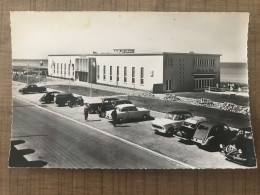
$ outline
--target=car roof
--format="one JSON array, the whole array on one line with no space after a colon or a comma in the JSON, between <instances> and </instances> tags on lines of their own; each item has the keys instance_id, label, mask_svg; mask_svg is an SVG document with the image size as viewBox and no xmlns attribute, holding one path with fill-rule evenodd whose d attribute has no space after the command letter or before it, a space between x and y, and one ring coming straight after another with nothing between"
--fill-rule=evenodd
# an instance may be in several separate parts
<instances>
[{"instance_id":1,"label":"car roof","mask_svg":"<svg viewBox=\"0 0 260 195\"><path fill-rule=\"evenodd\" d=\"M193 114L191 112L183 110L173 110L175 111L171 111L166 114Z\"/></svg>"},{"instance_id":2,"label":"car roof","mask_svg":"<svg viewBox=\"0 0 260 195\"><path fill-rule=\"evenodd\" d=\"M204 117L197 116L193 116L193 117L186 119L185 122L188 122L194 124L200 122L202 122L208 120Z\"/></svg>"},{"instance_id":3,"label":"car roof","mask_svg":"<svg viewBox=\"0 0 260 195\"><path fill-rule=\"evenodd\" d=\"M133 104L123 104L119 105L116 107L121 109L125 107L135 107L135 105Z\"/></svg>"}]
</instances>

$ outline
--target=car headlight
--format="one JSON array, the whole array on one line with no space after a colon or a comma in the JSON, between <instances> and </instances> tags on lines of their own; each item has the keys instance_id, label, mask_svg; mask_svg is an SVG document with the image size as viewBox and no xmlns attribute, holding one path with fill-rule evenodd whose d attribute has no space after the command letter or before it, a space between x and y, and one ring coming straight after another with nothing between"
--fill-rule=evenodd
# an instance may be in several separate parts
<instances>
[{"instance_id":1,"label":"car headlight","mask_svg":"<svg viewBox=\"0 0 260 195\"><path fill-rule=\"evenodd\" d=\"M242 154L242 150L240 149L239 148L238 153Z\"/></svg>"}]
</instances>

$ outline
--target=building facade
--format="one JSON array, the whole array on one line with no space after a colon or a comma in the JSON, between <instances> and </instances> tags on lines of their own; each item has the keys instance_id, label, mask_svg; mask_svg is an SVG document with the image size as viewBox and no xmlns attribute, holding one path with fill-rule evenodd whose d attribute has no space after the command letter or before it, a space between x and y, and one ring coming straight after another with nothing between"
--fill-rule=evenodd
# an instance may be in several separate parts
<instances>
[{"instance_id":1,"label":"building facade","mask_svg":"<svg viewBox=\"0 0 260 195\"><path fill-rule=\"evenodd\" d=\"M214 54L177 53L163 52L165 53L153 53L139 54L135 53L131 50L127 50L126 54L121 52L125 50L116 51L116 53L106 54L97 54L99 53L80 55L48 55L48 66L49 76L71 79L78 81L116 86L137 89L153 91L158 93L171 92L187 91L202 90L209 86L214 87L220 83L220 55Z\"/></svg>"}]
</instances>

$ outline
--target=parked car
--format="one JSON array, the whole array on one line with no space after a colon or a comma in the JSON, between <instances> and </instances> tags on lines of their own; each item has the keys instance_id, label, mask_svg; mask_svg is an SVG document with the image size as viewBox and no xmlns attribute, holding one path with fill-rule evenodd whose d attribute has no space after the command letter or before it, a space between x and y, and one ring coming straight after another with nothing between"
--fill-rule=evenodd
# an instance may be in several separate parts
<instances>
[{"instance_id":1,"label":"parked car","mask_svg":"<svg viewBox=\"0 0 260 195\"><path fill-rule=\"evenodd\" d=\"M34 84L29 84L31 85L26 85L25 87L20 89L19 92L23 94L32 93L30 92L36 93L34 92L41 93L46 92L46 87L38 87L38 86Z\"/></svg>"},{"instance_id":2,"label":"parked car","mask_svg":"<svg viewBox=\"0 0 260 195\"><path fill-rule=\"evenodd\" d=\"M198 126L199 125L203 122L207 120L205 117L193 116L193 117L186 119L182 124L178 132L176 133L183 138L188 139L188 140L192 139L196 130Z\"/></svg>"},{"instance_id":3,"label":"parked car","mask_svg":"<svg viewBox=\"0 0 260 195\"><path fill-rule=\"evenodd\" d=\"M99 111L99 107L103 104L99 102L98 103L96 102L94 103L87 103L86 105L89 109L89 114L97 114Z\"/></svg>"},{"instance_id":4,"label":"parked car","mask_svg":"<svg viewBox=\"0 0 260 195\"><path fill-rule=\"evenodd\" d=\"M82 106L84 105L84 102L81 96L76 97L71 93L61 93L57 95L56 98L56 104L59 106L69 105L73 104L73 103L78 101L78 104Z\"/></svg>"},{"instance_id":5,"label":"parked car","mask_svg":"<svg viewBox=\"0 0 260 195\"><path fill-rule=\"evenodd\" d=\"M173 136L174 132L175 134L185 119L192 117L192 113L191 113L187 111L175 110L177 111L168 112L165 117L164 119L157 119L153 121L152 122L152 130L156 133L160 132L161 133L167 134L171 136Z\"/></svg>"},{"instance_id":6,"label":"parked car","mask_svg":"<svg viewBox=\"0 0 260 195\"><path fill-rule=\"evenodd\" d=\"M231 131L229 127L225 124L224 123L212 122L202 122L198 127L196 130L194 135L192 139L199 147L201 147L209 149L219 149L220 144L222 144L227 145L230 141L233 137L234 138L237 132L235 131Z\"/></svg>"},{"instance_id":7,"label":"parked car","mask_svg":"<svg viewBox=\"0 0 260 195\"><path fill-rule=\"evenodd\" d=\"M48 103L54 102L54 98L61 92L55 91L51 91L53 92L49 92L45 94L41 97L39 101L41 102Z\"/></svg>"},{"instance_id":8,"label":"parked car","mask_svg":"<svg viewBox=\"0 0 260 195\"><path fill-rule=\"evenodd\" d=\"M76 97L68 102L69 107L71 107L71 108L78 105L83 106L84 105L84 101L82 97L83 96L80 96Z\"/></svg>"},{"instance_id":9,"label":"parked car","mask_svg":"<svg viewBox=\"0 0 260 195\"><path fill-rule=\"evenodd\" d=\"M136 105L130 104L124 104L116 106L117 116L118 122L126 121L129 120L138 119L147 120L150 116L150 110L148 110L144 108L140 108L135 106ZM111 117L112 110L106 112L106 118L110 120L112 120L112 115Z\"/></svg>"},{"instance_id":10,"label":"parked car","mask_svg":"<svg viewBox=\"0 0 260 195\"><path fill-rule=\"evenodd\" d=\"M243 128L239 129L235 137L225 146L221 144L222 152L226 157L226 159L237 163L240 164L248 166L255 166L256 164L256 159L254 147L252 131L251 127L245 127L247 128Z\"/></svg>"},{"instance_id":11,"label":"parked car","mask_svg":"<svg viewBox=\"0 0 260 195\"><path fill-rule=\"evenodd\" d=\"M98 114L99 113L101 117L105 117L106 116L106 112L114 109L117 105L126 104L132 104L132 102L127 100L111 100L111 102L104 103L103 102L100 106L98 110Z\"/></svg>"},{"instance_id":12,"label":"parked car","mask_svg":"<svg viewBox=\"0 0 260 195\"><path fill-rule=\"evenodd\" d=\"M85 105L89 107L89 114L93 114L102 112L101 111L102 106L104 111L109 110L110 110L114 108L112 104L114 103L112 102L119 100L118 98L102 98L101 101L102 102L88 103ZM106 112L102 113L103 117L105 117L105 113Z\"/></svg>"}]
</instances>

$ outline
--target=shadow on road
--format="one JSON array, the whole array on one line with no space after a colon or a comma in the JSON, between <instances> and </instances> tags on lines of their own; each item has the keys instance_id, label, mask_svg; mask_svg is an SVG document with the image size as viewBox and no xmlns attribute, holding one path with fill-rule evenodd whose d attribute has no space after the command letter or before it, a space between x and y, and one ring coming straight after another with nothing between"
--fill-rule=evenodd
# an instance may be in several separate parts
<instances>
[{"instance_id":1,"label":"shadow on road","mask_svg":"<svg viewBox=\"0 0 260 195\"><path fill-rule=\"evenodd\" d=\"M39 160L37 161L27 161L24 157L24 155L33 153L36 151L32 149L28 149L18 150L15 148L15 145L17 145L25 143L25 141L23 140L13 140L15 141L11 141L11 145L9 161L9 167L42 167L48 164L47 163L47 162Z\"/></svg>"}]
</instances>

